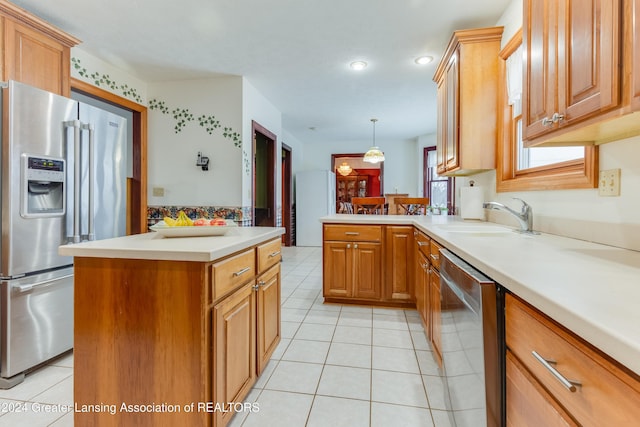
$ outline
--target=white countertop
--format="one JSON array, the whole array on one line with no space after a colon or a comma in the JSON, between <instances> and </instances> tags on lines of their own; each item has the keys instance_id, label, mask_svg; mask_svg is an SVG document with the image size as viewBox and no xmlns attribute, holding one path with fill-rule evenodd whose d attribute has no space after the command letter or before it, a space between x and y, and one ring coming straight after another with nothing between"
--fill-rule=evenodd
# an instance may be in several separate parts
<instances>
[{"instance_id":1,"label":"white countertop","mask_svg":"<svg viewBox=\"0 0 640 427\"><path fill-rule=\"evenodd\" d=\"M285 233L285 228L275 227L235 227L222 236L198 237L164 238L155 232L89 242L60 246L59 255L83 257L118 258L156 260L191 261L205 262L212 261L257 244L280 236Z\"/></svg>"},{"instance_id":2,"label":"white countertop","mask_svg":"<svg viewBox=\"0 0 640 427\"><path fill-rule=\"evenodd\" d=\"M324 223L383 224L414 225L480 271L636 373L640 375L640 252L546 234L530 236L503 230L508 228L492 223L473 221L464 221L458 218L445 216L421 216L332 215L320 219Z\"/></svg>"}]
</instances>

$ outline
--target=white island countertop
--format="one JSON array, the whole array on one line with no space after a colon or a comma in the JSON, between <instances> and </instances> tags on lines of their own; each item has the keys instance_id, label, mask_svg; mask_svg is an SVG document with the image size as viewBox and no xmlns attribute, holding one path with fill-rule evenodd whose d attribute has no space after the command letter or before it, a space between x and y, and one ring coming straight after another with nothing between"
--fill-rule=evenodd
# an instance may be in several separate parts
<instances>
[{"instance_id":1,"label":"white island countertop","mask_svg":"<svg viewBox=\"0 0 640 427\"><path fill-rule=\"evenodd\" d=\"M280 236L285 232L285 228L275 227L233 227L225 235L217 236L166 238L154 232L102 240L59 246L59 254L63 256L160 260L209 262L234 253L255 245Z\"/></svg>"},{"instance_id":2,"label":"white island countertop","mask_svg":"<svg viewBox=\"0 0 640 427\"><path fill-rule=\"evenodd\" d=\"M321 218L322 223L414 225L474 267L636 373L640 376L640 252L547 234L528 235L512 232L509 228L492 223L476 221L465 221L451 216L420 216L333 215Z\"/></svg>"}]
</instances>

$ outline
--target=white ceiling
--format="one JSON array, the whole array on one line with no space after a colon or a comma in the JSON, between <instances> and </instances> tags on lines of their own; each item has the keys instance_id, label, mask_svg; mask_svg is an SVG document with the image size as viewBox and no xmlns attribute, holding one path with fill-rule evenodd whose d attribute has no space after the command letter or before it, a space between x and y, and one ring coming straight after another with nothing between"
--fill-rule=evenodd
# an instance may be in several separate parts
<instances>
[{"instance_id":1,"label":"white ceiling","mask_svg":"<svg viewBox=\"0 0 640 427\"><path fill-rule=\"evenodd\" d=\"M13 0L16 4L82 40L82 49L146 81L151 82L211 77L221 74L242 75L283 113L283 128L303 143L321 143L331 141L354 141L370 139L372 134L371 118L379 118L376 128L376 141L409 139L436 131L436 88L432 80L436 66L454 30L494 25L511 0L150 0ZM348 64L355 60L366 60L370 66L358 73L349 69ZM417 66L414 59L422 54L435 57L431 65Z\"/></svg>"}]
</instances>

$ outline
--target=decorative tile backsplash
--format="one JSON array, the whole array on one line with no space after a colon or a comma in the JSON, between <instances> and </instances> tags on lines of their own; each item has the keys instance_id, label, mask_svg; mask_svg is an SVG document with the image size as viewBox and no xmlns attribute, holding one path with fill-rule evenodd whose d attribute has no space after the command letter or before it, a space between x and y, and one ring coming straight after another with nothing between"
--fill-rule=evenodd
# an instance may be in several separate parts
<instances>
[{"instance_id":1,"label":"decorative tile backsplash","mask_svg":"<svg viewBox=\"0 0 640 427\"><path fill-rule=\"evenodd\" d=\"M176 218L180 210L184 211L187 216L192 219L201 218L212 218L217 217L234 220L239 226L251 226L251 211L250 207L240 208L242 207L227 207L205 206L148 206L147 211L147 223L149 227L159 222L166 216Z\"/></svg>"}]
</instances>

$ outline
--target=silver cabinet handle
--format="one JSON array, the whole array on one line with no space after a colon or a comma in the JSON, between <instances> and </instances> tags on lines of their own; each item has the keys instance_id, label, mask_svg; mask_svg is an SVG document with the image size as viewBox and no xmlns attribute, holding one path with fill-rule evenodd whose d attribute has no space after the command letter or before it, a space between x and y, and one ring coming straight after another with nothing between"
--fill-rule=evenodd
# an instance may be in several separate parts
<instances>
[{"instance_id":1,"label":"silver cabinet handle","mask_svg":"<svg viewBox=\"0 0 640 427\"><path fill-rule=\"evenodd\" d=\"M361 234L358 232L345 232L345 235L352 236L358 236Z\"/></svg>"},{"instance_id":2,"label":"silver cabinet handle","mask_svg":"<svg viewBox=\"0 0 640 427\"><path fill-rule=\"evenodd\" d=\"M259 285L255 285L251 288L255 291L258 291L260 286Z\"/></svg>"},{"instance_id":3,"label":"silver cabinet handle","mask_svg":"<svg viewBox=\"0 0 640 427\"><path fill-rule=\"evenodd\" d=\"M437 254L431 254L430 257L435 260L438 260L439 259L439 255Z\"/></svg>"},{"instance_id":4,"label":"silver cabinet handle","mask_svg":"<svg viewBox=\"0 0 640 427\"><path fill-rule=\"evenodd\" d=\"M418 240L418 244L420 247L429 245L429 242L419 241Z\"/></svg>"},{"instance_id":5,"label":"silver cabinet handle","mask_svg":"<svg viewBox=\"0 0 640 427\"><path fill-rule=\"evenodd\" d=\"M542 119L542 125L545 126L552 126L554 122L553 119L548 119L550 118L546 117Z\"/></svg>"},{"instance_id":6,"label":"silver cabinet handle","mask_svg":"<svg viewBox=\"0 0 640 427\"><path fill-rule=\"evenodd\" d=\"M281 252L282 251L277 251L275 252L274 252L268 255L269 259L270 258L274 257L280 254Z\"/></svg>"},{"instance_id":7,"label":"silver cabinet handle","mask_svg":"<svg viewBox=\"0 0 640 427\"><path fill-rule=\"evenodd\" d=\"M358 248L358 244L354 244L354 249L357 249Z\"/></svg>"},{"instance_id":8,"label":"silver cabinet handle","mask_svg":"<svg viewBox=\"0 0 640 427\"><path fill-rule=\"evenodd\" d=\"M551 365L557 363L554 360L546 359L539 355L536 351L532 351L532 355L567 389L572 392L574 392L578 389L575 387L583 385L578 381L566 379L560 372Z\"/></svg>"},{"instance_id":9,"label":"silver cabinet handle","mask_svg":"<svg viewBox=\"0 0 640 427\"><path fill-rule=\"evenodd\" d=\"M552 115L551 119L552 123L557 123L563 120L565 116L556 112Z\"/></svg>"},{"instance_id":10,"label":"silver cabinet handle","mask_svg":"<svg viewBox=\"0 0 640 427\"><path fill-rule=\"evenodd\" d=\"M266 284L266 282L262 280L258 282L258 286L261 287L265 286Z\"/></svg>"},{"instance_id":11,"label":"silver cabinet handle","mask_svg":"<svg viewBox=\"0 0 640 427\"><path fill-rule=\"evenodd\" d=\"M351 248L351 244L347 244L346 248L347 246L347 249L349 249Z\"/></svg>"},{"instance_id":12,"label":"silver cabinet handle","mask_svg":"<svg viewBox=\"0 0 640 427\"><path fill-rule=\"evenodd\" d=\"M236 277L237 277L251 270L251 267L246 267L238 271L233 273L233 276Z\"/></svg>"}]
</instances>

